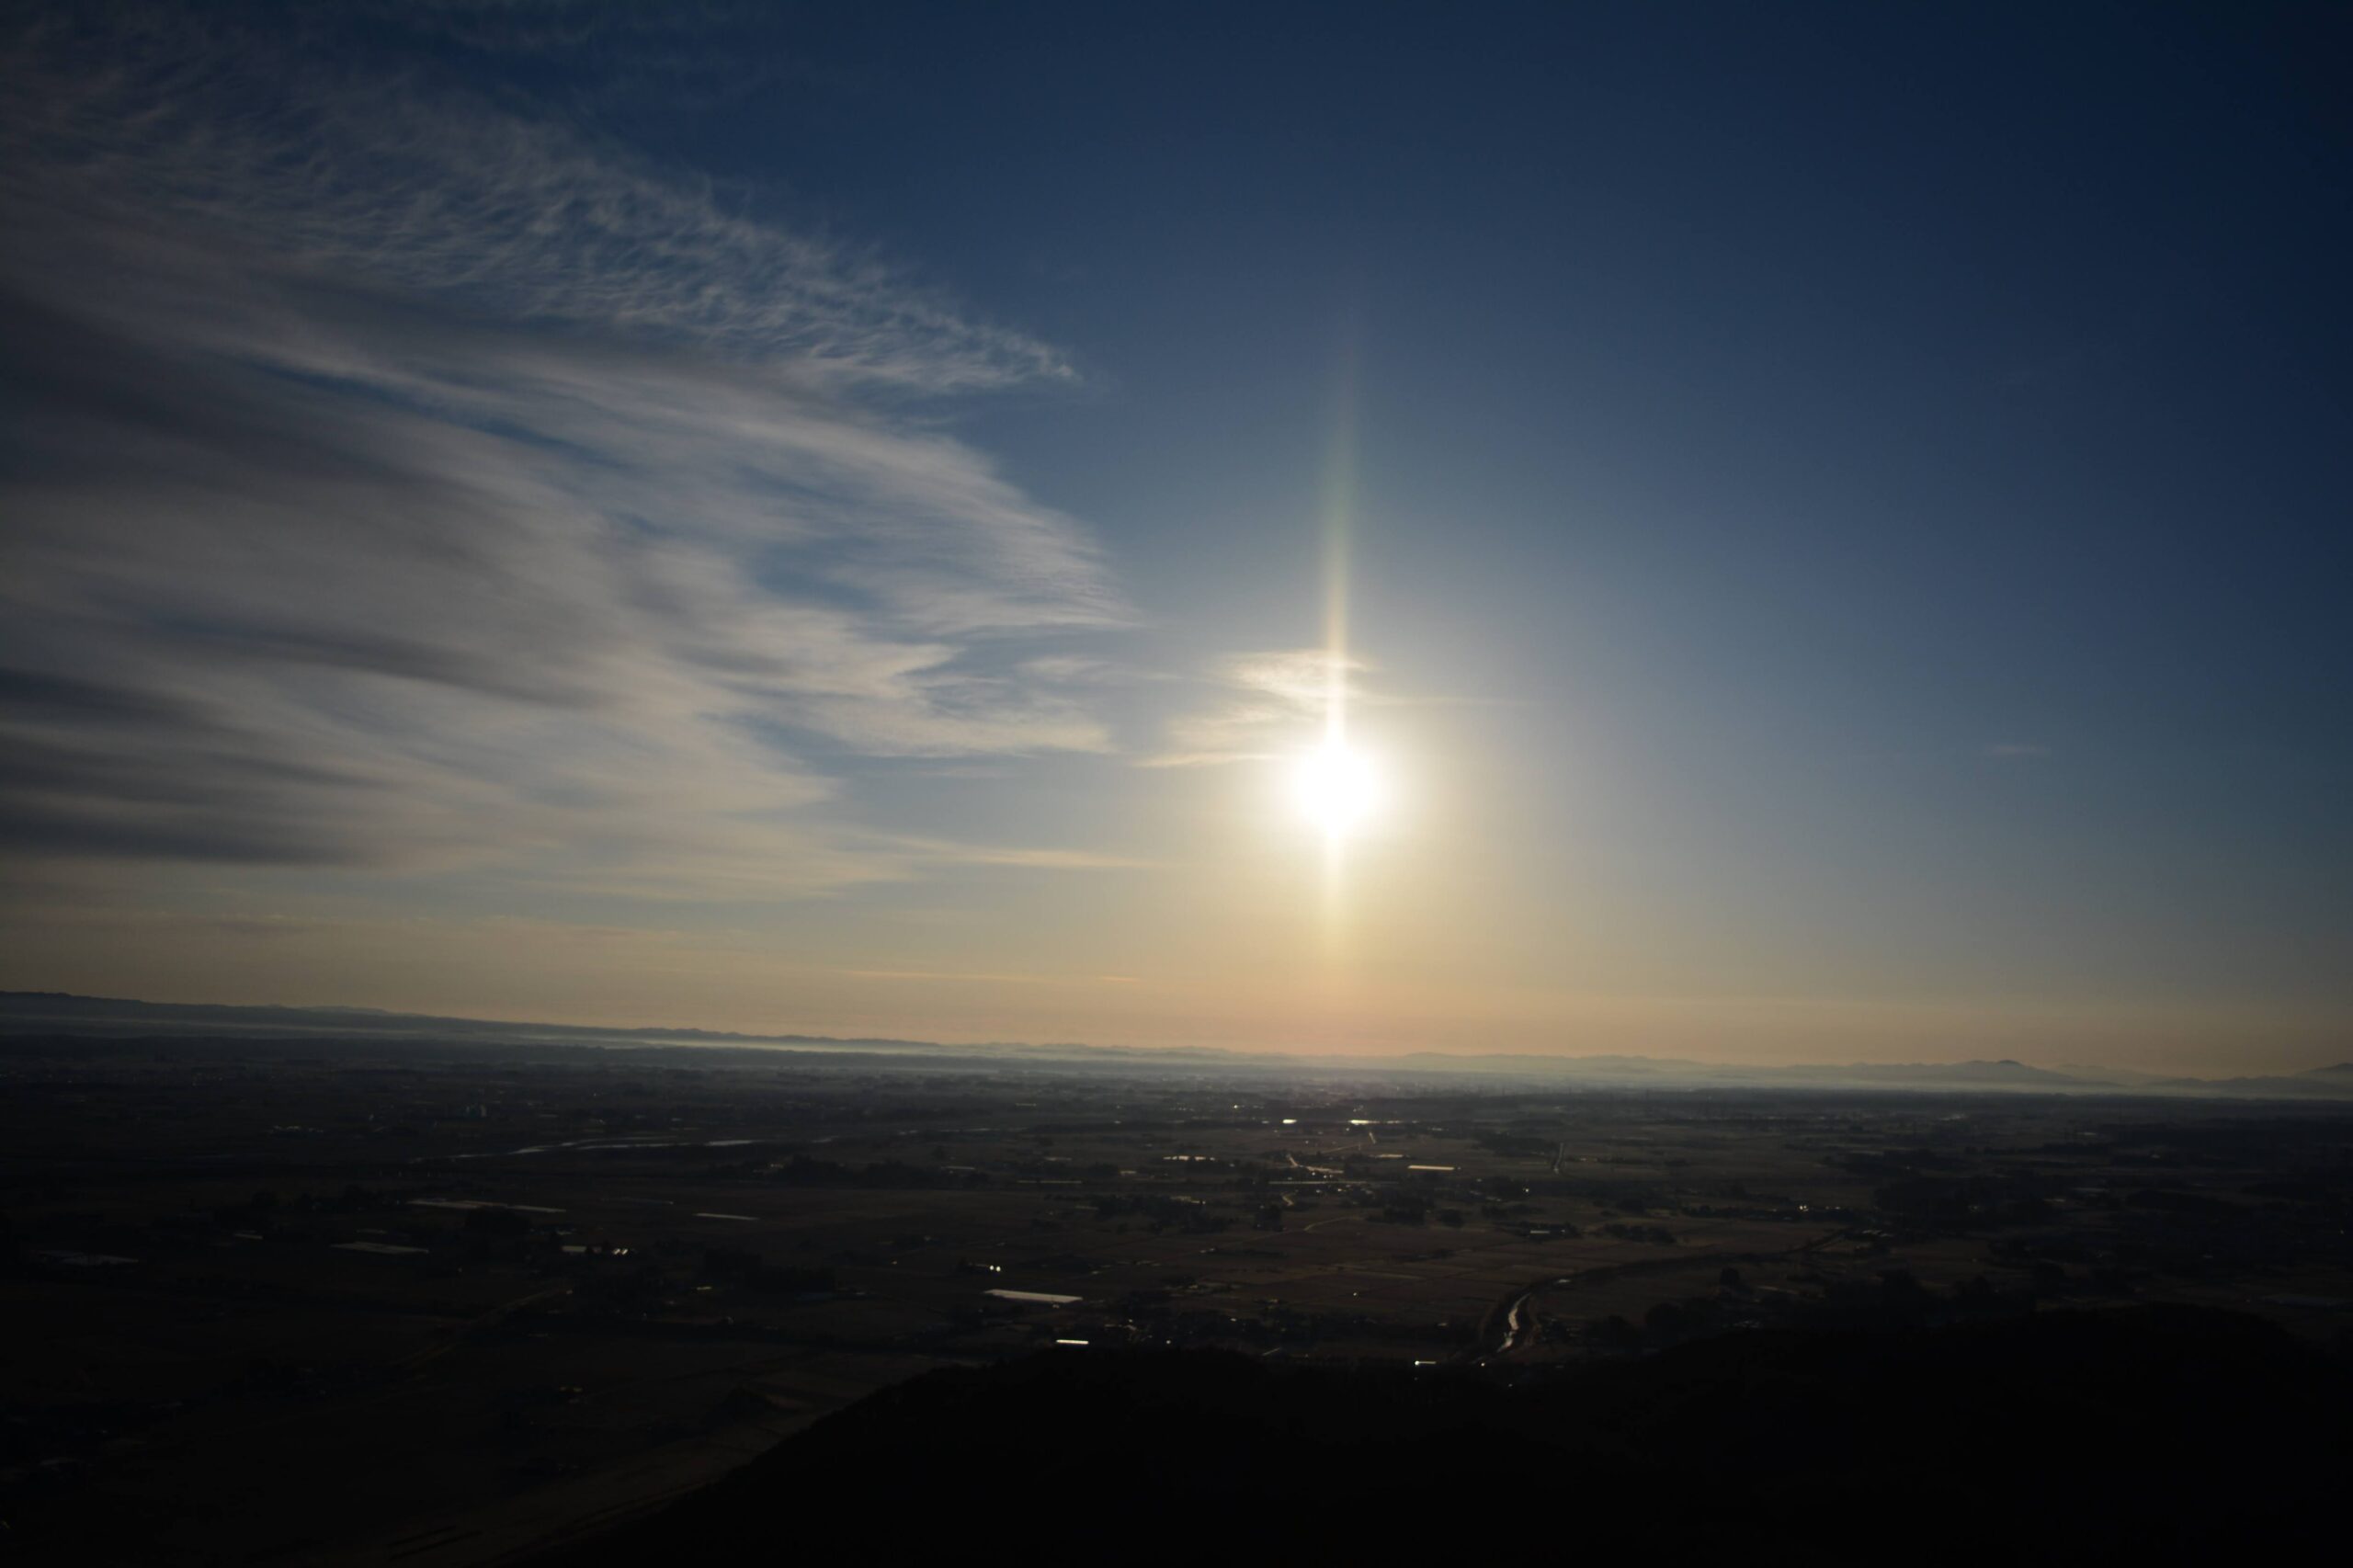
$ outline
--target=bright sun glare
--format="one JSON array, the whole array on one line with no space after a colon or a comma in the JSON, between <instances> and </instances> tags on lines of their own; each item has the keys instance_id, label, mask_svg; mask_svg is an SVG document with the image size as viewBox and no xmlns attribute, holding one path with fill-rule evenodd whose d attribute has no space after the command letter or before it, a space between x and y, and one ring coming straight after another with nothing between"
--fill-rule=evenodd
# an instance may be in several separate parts
<instances>
[{"instance_id":1,"label":"bright sun glare","mask_svg":"<svg viewBox=\"0 0 2353 1568\"><path fill-rule=\"evenodd\" d=\"M1329 744L1300 760L1293 776L1293 795L1302 812L1331 835L1341 835L1359 825L1380 805L1381 791L1378 772L1365 756L1342 744Z\"/></svg>"}]
</instances>

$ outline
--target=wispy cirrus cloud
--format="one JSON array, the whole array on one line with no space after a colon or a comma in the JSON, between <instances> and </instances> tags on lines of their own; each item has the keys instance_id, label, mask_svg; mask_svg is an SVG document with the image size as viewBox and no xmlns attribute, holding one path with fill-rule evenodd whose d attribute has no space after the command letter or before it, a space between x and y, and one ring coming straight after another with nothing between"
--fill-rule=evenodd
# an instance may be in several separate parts
<instances>
[{"instance_id":1,"label":"wispy cirrus cloud","mask_svg":"<svg viewBox=\"0 0 2353 1568\"><path fill-rule=\"evenodd\" d=\"M654 166L569 126L502 110L420 68L391 69L330 38L241 24L231 7L161 7L118 12L86 24L64 11L23 27L0 56L15 92L0 136L15 188L35 188L94 212L188 223L316 271L416 292L510 321L555 322L668 338L793 376L938 392L1071 377L1064 357L1030 335L978 322L870 250L762 221L704 180Z\"/></svg>"},{"instance_id":2,"label":"wispy cirrus cloud","mask_svg":"<svg viewBox=\"0 0 2353 1568\"><path fill-rule=\"evenodd\" d=\"M1211 676L1214 693L1205 703L1173 718L1166 727L1166 746L1143 761L1151 767L1195 767L1262 760L1298 747L1319 733L1336 682L1351 708L1378 699L1364 688L1368 664L1315 648L1260 652L1235 656L1222 663Z\"/></svg>"},{"instance_id":3,"label":"wispy cirrus cloud","mask_svg":"<svg viewBox=\"0 0 2353 1568\"><path fill-rule=\"evenodd\" d=\"M1125 626L1131 612L1085 529L1010 485L971 447L892 414L897 402L1068 376L1060 356L1020 335L976 324L870 258L723 209L705 191L546 123L346 62L323 63L195 12L118 19L101 40L78 22L33 23L8 44L13 129L0 142L0 312L9 430L0 449L0 824L12 851L47 860L175 860L429 870L485 868L540 885L649 896L769 897L901 875L974 851L860 830L799 736L850 756L994 756L1108 748L1106 726L1071 683L1035 676L999 649Z\"/></svg>"}]
</instances>

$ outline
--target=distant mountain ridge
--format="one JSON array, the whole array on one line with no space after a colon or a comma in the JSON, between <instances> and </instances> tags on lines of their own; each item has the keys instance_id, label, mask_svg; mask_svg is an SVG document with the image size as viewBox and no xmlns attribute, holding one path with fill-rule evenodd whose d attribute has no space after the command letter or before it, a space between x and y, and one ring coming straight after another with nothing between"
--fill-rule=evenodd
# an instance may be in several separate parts
<instances>
[{"instance_id":1,"label":"distant mountain ridge","mask_svg":"<svg viewBox=\"0 0 2353 1568\"><path fill-rule=\"evenodd\" d=\"M1830 1082L1904 1086L1929 1082L1983 1087L2042 1088L2055 1091L2091 1086L2109 1087L2116 1082L2036 1067L2007 1059L1942 1063L1842 1063L1739 1066L1679 1059L1623 1056L1535 1057L1502 1054L1462 1056L1424 1051L1395 1059L1419 1065L1541 1074L1550 1071L1602 1071L1623 1074L1631 1078L1694 1078L1731 1084L1767 1079L1779 1083Z\"/></svg>"},{"instance_id":2,"label":"distant mountain ridge","mask_svg":"<svg viewBox=\"0 0 2353 1568\"><path fill-rule=\"evenodd\" d=\"M1137 1067L1215 1063L1239 1070L1386 1071L1496 1076L1597 1087L1860 1089L2219 1096L2258 1099L2353 1100L2353 1062L2298 1073L2211 1079L2078 1067L2059 1071L2006 1059L1938 1063L1849 1062L1756 1066L1619 1054L1573 1056L1418 1051L1386 1057L1332 1057L1199 1047L1140 1047L1012 1042L958 1044L895 1038L746 1033L687 1027L611 1027L454 1017L358 1007L165 1003L53 993L0 992L0 1037L60 1036L120 1039L164 1035L336 1040L414 1040L608 1046L699 1046L961 1060L1084 1062Z\"/></svg>"}]
</instances>

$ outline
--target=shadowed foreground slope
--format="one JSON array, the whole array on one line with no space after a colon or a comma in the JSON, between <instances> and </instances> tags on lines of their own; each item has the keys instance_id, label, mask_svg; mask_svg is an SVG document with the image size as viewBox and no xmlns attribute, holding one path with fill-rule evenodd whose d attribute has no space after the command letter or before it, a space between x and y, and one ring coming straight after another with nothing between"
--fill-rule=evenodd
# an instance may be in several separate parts
<instances>
[{"instance_id":1,"label":"shadowed foreground slope","mask_svg":"<svg viewBox=\"0 0 2353 1568\"><path fill-rule=\"evenodd\" d=\"M820 1521L869 1547L1156 1552L1412 1542L1473 1548L1499 1528L1571 1529L1577 1543L1819 1557L1941 1555L1962 1544L2032 1560L2066 1550L2233 1551L2333 1540L2343 1528L2349 1379L2343 1364L2247 1317L2190 1309L2147 1307L1894 1334L1741 1333L1547 1382L1507 1386L1457 1373L1284 1369L1221 1352L1057 1353L983 1370L938 1372L871 1397L790 1440L736 1475L565 1562L779 1561Z\"/></svg>"}]
</instances>

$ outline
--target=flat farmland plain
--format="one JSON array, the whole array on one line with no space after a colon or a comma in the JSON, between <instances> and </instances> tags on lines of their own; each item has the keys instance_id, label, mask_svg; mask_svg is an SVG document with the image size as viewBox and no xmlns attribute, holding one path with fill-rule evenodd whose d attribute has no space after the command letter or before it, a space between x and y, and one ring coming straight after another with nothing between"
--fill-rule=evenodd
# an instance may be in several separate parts
<instances>
[{"instance_id":1,"label":"flat farmland plain","mask_svg":"<svg viewBox=\"0 0 2353 1568\"><path fill-rule=\"evenodd\" d=\"M181 1561L492 1562L612 1525L726 1471L825 1414L928 1369L1114 1346L1206 1346L1286 1360L1418 1363L1512 1381L1771 1324L1910 1324L2164 1299L2236 1306L2330 1344L2346 1335L2353 1130L2337 1109L1992 1094L1582 1091L1472 1075L909 1059L844 1051L161 1037L132 1040L19 1039L0 1044L0 1206L6 1213L1 1513L17 1541L73 1557Z\"/></svg>"}]
</instances>

